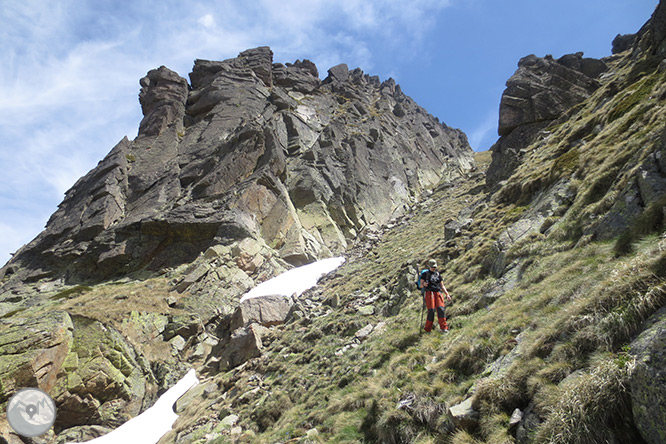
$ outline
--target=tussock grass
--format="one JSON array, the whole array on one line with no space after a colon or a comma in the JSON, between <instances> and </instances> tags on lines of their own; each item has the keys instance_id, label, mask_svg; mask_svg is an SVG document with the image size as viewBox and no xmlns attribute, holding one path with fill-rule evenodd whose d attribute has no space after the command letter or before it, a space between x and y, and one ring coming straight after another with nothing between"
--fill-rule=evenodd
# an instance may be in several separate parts
<instances>
[{"instance_id":1,"label":"tussock grass","mask_svg":"<svg viewBox=\"0 0 666 444\"><path fill-rule=\"evenodd\" d=\"M558 396L546 401L544 408L548 412L546 421L537 434L533 442L557 444L584 444L605 443L614 441L618 432L625 436L631 436L633 432L627 424L627 418L631 418L631 403L628 385L633 362L628 362L624 365L620 365L614 360L606 360L565 384L559 390ZM624 442L635 442L631 440Z\"/></svg>"}]
</instances>

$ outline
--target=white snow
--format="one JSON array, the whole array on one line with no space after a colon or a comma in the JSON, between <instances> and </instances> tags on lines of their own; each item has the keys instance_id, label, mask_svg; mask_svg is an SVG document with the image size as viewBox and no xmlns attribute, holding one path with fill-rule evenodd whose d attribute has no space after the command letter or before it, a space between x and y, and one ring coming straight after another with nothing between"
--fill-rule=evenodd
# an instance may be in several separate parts
<instances>
[{"instance_id":1,"label":"white snow","mask_svg":"<svg viewBox=\"0 0 666 444\"><path fill-rule=\"evenodd\" d=\"M278 276L260 284L246 294L241 298L241 302L247 299L263 296L276 295L290 296L295 293L299 295L316 285L319 278L335 270L345 262L344 257L337 257L322 260L286 271Z\"/></svg>"},{"instance_id":2,"label":"white snow","mask_svg":"<svg viewBox=\"0 0 666 444\"><path fill-rule=\"evenodd\" d=\"M199 383L193 368L174 386L162 395L151 408L104 436L86 442L86 444L155 444L171 429L178 416L173 410L174 403L191 388ZM337 257L322 260L286 271L280 275L259 285L242 297L241 302L246 299L268 295L280 295L289 296L295 293L299 295L316 285L320 277L331 272L339 267L346 260L342 257ZM82 444L73 442L67 444Z\"/></svg>"},{"instance_id":3,"label":"white snow","mask_svg":"<svg viewBox=\"0 0 666 444\"><path fill-rule=\"evenodd\" d=\"M173 410L174 403L191 388L199 383L193 368L175 385L162 395L155 404L140 415L128 421L108 434L86 442L86 444L92 443L97 444L155 444L171 429L178 416ZM72 444L81 444L79 443L68 443Z\"/></svg>"}]
</instances>

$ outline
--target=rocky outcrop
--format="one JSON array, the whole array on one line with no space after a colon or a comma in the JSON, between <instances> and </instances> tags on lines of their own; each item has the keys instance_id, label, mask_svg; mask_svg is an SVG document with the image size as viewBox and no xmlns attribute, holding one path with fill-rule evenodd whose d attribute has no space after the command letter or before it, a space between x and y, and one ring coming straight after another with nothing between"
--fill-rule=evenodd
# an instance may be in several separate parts
<instances>
[{"instance_id":1,"label":"rocky outcrop","mask_svg":"<svg viewBox=\"0 0 666 444\"><path fill-rule=\"evenodd\" d=\"M633 46L633 53L634 57L639 57L648 54L663 58L666 54L666 3L660 0L650 19L646 23L639 31L636 36Z\"/></svg>"},{"instance_id":2,"label":"rocky outcrop","mask_svg":"<svg viewBox=\"0 0 666 444\"><path fill-rule=\"evenodd\" d=\"M139 127L139 136L156 136L160 134L170 125L182 125L182 121L185 111L185 104L188 94L188 83L176 73L163 66L157 69L149 71L146 77L140 80L141 89L139 99L144 117Z\"/></svg>"},{"instance_id":3,"label":"rocky outcrop","mask_svg":"<svg viewBox=\"0 0 666 444\"><path fill-rule=\"evenodd\" d=\"M664 427L666 421L666 311L662 310L654 315L646 329L638 338L633 341L630 347L631 353L636 357L636 364L631 383L632 407L635 422L643 438L650 444L654 444L666 442L666 431Z\"/></svg>"},{"instance_id":4,"label":"rocky outcrop","mask_svg":"<svg viewBox=\"0 0 666 444\"><path fill-rule=\"evenodd\" d=\"M635 43L636 39L636 34L625 34L627 35L618 34L615 38L612 43L612 54L616 54L621 53L628 50L632 48Z\"/></svg>"},{"instance_id":5,"label":"rocky outcrop","mask_svg":"<svg viewBox=\"0 0 666 444\"><path fill-rule=\"evenodd\" d=\"M144 115L136 140L123 139L96 168L75 183L41 235L18 252L2 272L13 283L60 277L69 282L98 281L146 268L156 271L190 262L212 245L229 245L247 238L261 241L271 248L275 257L295 265L343 252L362 229L386 223L403 212L423 189L458 176L473 168L472 152L463 133L440 123L406 96L391 78L384 82L341 64L331 69L326 80L320 82L315 64L306 60L284 65L273 64L271 49L265 47L244 51L236 58L220 62L196 60L188 82L164 66L149 72L141 82L140 102Z\"/></svg>"},{"instance_id":6,"label":"rocky outcrop","mask_svg":"<svg viewBox=\"0 0 666 444\"><path fill-rule=\"evenodd\" d=\"M589 97L601 84L596 80L607 69L606 64L600 60L583 57L583 52L564 56L556 60L549 56L542 58L532 55L520 59L517 71L507 82L501 101L498 132L501 137L492 148L492 162L487 173L487 184L492 187L510 176L520 163L525 149L536 140L539 134L569 109Z\"/></svg>"},{"instance_id":7,"label":"rocky outcrop","mask_svg":"<svg viewBox=\"0 0 666 444\"><path fill-rule=\"evenodd\" d=\"M0 378L2 382L0 388L0 403L8 399L7 395L23 387L38 387L46 391L51 391L55 386L57 373L61 370L72 345L73 339L72 333L73 325L70 316L63 312L53 312L39 318L15 316L0 320Z\"/></svg>"},{"instance_id":8,"label":"rocky outcrop","mask_svg":"<svg viewBox=\"0 0 666 444\"><path fill-rule=\"evenodd\" d=\"M2 381L0 392L3 401L10 394L23 387L38 387L50 393L58 405L58 415L55 428L59 430L74 426L95 424L110 427L118 426L141 411L145 403L150 403L154 399L155 387L151 385L152 373L133 348L118 331L97 321L79 316L71 316L63 311L52 311L42 316L14 317L0 323L0 374Z\"/></svg>"}]
</instances>

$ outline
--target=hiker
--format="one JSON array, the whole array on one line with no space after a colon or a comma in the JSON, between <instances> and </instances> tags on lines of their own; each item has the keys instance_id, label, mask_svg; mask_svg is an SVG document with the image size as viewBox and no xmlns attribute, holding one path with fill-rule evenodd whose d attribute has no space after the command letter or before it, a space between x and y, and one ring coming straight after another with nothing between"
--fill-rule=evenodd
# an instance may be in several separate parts
<instances>
[{"instance_id":1,"label":"hiker","mask_svg":"<svg viewBox=\"0 0 666 444\"><path fill-rule=\"evenodd\" d=\"M445 332L449 332L445 314L445 305L442 292L446 295L448 302L451 302L451 297L443 284L441 276L437 269L437 264L435 260L431 259L428 263L428 269L421 273L420 287L425 290L425 303L428 310L424 330L429 333L433 327L435 311L437 311L438 321L441 330Z\"/></svg>"}]
</instances>

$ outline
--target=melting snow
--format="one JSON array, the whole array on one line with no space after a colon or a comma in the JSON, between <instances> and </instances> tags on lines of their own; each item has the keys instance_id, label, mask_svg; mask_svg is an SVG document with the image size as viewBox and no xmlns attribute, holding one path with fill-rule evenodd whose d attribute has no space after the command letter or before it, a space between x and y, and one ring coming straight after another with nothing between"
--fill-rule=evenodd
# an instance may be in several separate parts
<instances>
[{"instance_id":1,"label":"melting snow","mask_svg":"<svg viewBox=\"0 0 666 444\"><path fill-rule=\"evenodd\" d=\"M299 295L316 285L319 278L335 270L345 261L344 257L337 257L322 260L286 271L278 276L260 284L242 297L241 302L251 298L270 295L277 295L290 296L295 293Z\"/></svg>"},{"instance_id":2,"label":"melting snow","mask_svg":"<svg viewBox=\"0 0 666 444\"><path fill-rule=\"evenodd\" d=\"M173 410L174 403L191 388L198 384L198 379L193 368L175 385L162 395L155 404L140 415L128 421L108 434L86 442L86 444L92 443L97 444L126 444L130 443L155 444L171 429L178 416Z\"/></svg>"}]
</instances>

